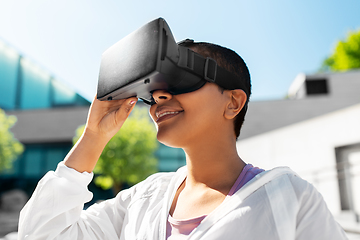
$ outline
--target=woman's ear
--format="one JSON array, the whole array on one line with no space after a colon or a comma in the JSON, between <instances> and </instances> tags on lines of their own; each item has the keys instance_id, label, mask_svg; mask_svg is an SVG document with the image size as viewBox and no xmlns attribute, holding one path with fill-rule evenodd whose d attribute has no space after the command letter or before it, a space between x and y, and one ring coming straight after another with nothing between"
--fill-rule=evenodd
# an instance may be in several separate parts
<instances>
[{"instance_id":1,"label":"woman's ear","mask_svg":"<svg viewBox=\"0 0 360 240\"><path fill-rule=\"evenodd\" d=\"M236 90L228 90L229 97L229 101L226 107L224 115L226 119L234 119L240 111L241 111L245 104L247 99L247 95L246 94L243 90L239 89L234 89Z\"/></svg>"}]
</instances>

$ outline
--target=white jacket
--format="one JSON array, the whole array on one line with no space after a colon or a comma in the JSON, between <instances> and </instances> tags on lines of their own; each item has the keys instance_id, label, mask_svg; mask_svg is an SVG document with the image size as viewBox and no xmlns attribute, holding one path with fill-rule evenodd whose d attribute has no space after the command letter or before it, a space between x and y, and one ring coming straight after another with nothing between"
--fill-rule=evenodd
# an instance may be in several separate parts
<instances>
[{"instance_id":1,"label":"white jacket","mask_svg":"<svg viewBox=\"0 0 360 240\"><path fill-rule=\"evenodd\" d=\"M93 173L80 173L60 163L56 171L47 173L39 183L31 198L21 212L19 226L19 239L37 240L44 239L112 239L125 239L129 240L142 239L165 240L167 219L172 200L177 189L186 176L186 167L181 168L175 173L158 173L129 189L122 191L114 198L92 206L83 211L84 203L91 200L93 194L87 190L87 186L92 179ZM255 239L278 240L313 240L338 240L347 239L343 231L333 218L321 196L312 185L298 177L289 168L283 167L260 173L232 196L227 199L204 219L201 223L189 236L190 240L201 239L211 240L216 239L239 239L248 240Z\"/></svg>"}]
</instances>

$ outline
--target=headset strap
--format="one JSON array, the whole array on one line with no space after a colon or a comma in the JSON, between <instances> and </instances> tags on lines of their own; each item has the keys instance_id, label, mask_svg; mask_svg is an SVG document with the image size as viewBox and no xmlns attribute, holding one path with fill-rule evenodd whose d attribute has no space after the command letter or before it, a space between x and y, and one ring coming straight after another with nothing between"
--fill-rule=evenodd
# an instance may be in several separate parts
<instances>
[{"instance_id":1,"label":"headset strap","mask_svg":"<svg viewBox=\"0 0 360 240\"><path fill-rule=\"evenodd\" d=\"M249 97L248 89L245 86L245 79L230 72L219 66L215 60L211 58L206 58L199 54L186 47L179 45L179 56L178 66L201 77L209 82L215 83L221 87L228 90L238 89L242 89L247 95ZM177 44L183 44L182 43Z\"/></svg>"}]
</instances>

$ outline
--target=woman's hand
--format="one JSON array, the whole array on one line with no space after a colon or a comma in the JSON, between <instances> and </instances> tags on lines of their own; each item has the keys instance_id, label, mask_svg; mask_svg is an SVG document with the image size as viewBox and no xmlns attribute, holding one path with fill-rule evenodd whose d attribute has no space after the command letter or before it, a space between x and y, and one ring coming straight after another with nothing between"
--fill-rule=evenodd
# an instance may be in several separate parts
<instances>
[{"instance_id":1,"label":"woman's hand","mask_svg":"<svg viewBox=\"0 0 360 240\"><path fill-rule=\"evenodd\" d=\"M97 135L98 138L108 141L118 132L125 121L129 115L135 105L137 98L135 97L120 100L104 101L97 100L96 95L91 105L85 129L85 133L90 133L93 135Z\"/></svg>"},{"instance_id":2,"label":"woman's hand","mask_svg":"<svg viewBox=\"0 0 360 240\"><path fill-rule=\"evenodd\" d=\"M137 100L135 97L121 100L104 101L100 101L95 97L90 108L86 126L83 134L65 158L65 165L80 172L92 172L104 148L108 142L120 129L134 107Z\"/></svg>"}]
</instances>

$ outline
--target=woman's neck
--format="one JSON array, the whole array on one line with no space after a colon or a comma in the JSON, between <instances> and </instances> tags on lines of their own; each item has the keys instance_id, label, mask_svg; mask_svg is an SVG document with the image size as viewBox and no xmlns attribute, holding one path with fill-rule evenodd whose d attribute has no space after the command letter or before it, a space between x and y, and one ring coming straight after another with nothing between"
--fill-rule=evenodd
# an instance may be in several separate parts
<instances>
[{"instance_id":1,"label":"woman's neck","mask_svg":"<svg viewBox=\"0 0 360 240\"><path fill-rule=\"evenodd\" d=\"M188 146L192 147L183 148L186 154L187 161L188 175L185 183L189 186L201 185L221 191L226 191L231 188L231 187L236 180L244 166L246 165L238 155L236 148L236 139L234 138L221 139L223 140L212 141L209 139L204 139L200 142L194 143Z\"/></svg>"},{"instance_id":2,"label":"woman's neck","mask_svg":"<svg viewBox=\"0 0 360 240\"><path fill-rule=\"evenodd\" d=\"M180 186L177 191L170 209L170 215L177 219L187 219L207 215L220 205L224 200L240 174L245 164L238 155L236 149L236 141L217 141L217 144L204 138L202 142L193 143L190 148L184 148L187 158L187 165L188 171L186 179Z\"/></svg>"}]
</instances>

